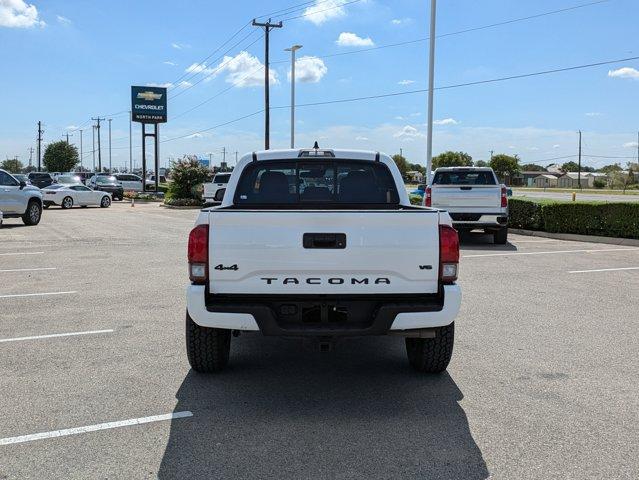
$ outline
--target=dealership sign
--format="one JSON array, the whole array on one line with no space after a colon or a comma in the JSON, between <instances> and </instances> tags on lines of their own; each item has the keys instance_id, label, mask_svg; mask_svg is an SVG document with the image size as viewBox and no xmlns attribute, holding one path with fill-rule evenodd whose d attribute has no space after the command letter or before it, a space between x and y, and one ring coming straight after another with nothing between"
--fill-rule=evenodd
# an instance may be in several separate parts
<instances>
[{"instance_id":1,"label":"dealership sign","mask_svg":"<svg viewBox=\"0 0 639 480\"><path fill-rule=\"evenodd\" d=\"M132 120L136 122L147 123L163 123L167 122L167 89L162 87L132 86L131 90L132 106L131 104L132 116Z\"/></svg>"}]
</instances>

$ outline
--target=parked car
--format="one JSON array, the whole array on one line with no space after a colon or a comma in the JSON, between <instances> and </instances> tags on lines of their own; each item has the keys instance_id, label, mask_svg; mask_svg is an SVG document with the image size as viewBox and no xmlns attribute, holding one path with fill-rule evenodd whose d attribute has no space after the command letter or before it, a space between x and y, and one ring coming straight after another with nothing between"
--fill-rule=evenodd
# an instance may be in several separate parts
<instances>
[{"instance_id":1,"label":"parked car","mask_svg":"<svg viewBox=\"0 0 639 480\"><path fill-rule=\"evenodd\" d=\"M188 239L188 267L191 283L187 289L186 340L188 361L196 372L215 372L224 368L228 361L233 331L260 331L263 335L317 338L321 350L329 349L336 337L371 335L393 335L405 337L408 362L419 372L437 373L445 370L452 356L454 336L454 321L461 305L461 289L456 283L459 257L459 241L448 212L411 205L399 169L390 157L379 153L349 150L290 150L256 152L241 159L233 173L220 206L201 210ZM306 179L302 188L299 181L289 182L288 176Z\"/></svg>"},{"instance_id":2,"label":"parked car","mask_svg":"<svg viewBox=\"0 0 639 480\"><path fill-rule=\"evenodd\" d=\"M114 176L125 191L133 191L137 192L142 191L142 178L136 175L132 174L126 174L115 174Z\"/></svg>"},{"instance_id":3,"label":"parked car","mask_svg":"<svg viewBox=\"0 0 639 480\"><path fill-rule=\"evenodd\" d=\"M212 181L203 184L203 198L205 202L212 202L221 200L217 194L220 189L226 188L230 178L231 173L219 173L214 176Z\"/></svg>"},{"instance_id":4,"label":"parked car","mask_svg":"<svg viewBox=\"0 0 639 480\"><path fill-rule=\"evenodd\" d=\"M37 225L40 221L42 214L42 192L37 188L32 186L28 186L25 181L20 181L4 170L0 170L0 212L2 212L4 218L21 218L25 225Z\"/></svg>"},{"instance_id":5,"label":"parked car","mask_svg":"<svg viewBox=\"0 0 639 480\"><path fill-rule=\"evenodd\" d=\"M124 190L122 186L114 176L105 176L101 175L96 177L95 185L93 190L99 191L110 192L114 200L123 200L124 196Z\"/></svg>"},{"instance_id":6,"label":"parked car","mask_svg":"<svg viewBox=\"0 0 639 480\"><path fill-rule=\"evenodd\" d=\"M108 208L111 204L111 193L107 192L93 190L86 186L80 184L72 185L54 184L42 189L42 197L44 208L54 205L60 206L64 209L68 209L76 205L83 207L91 205L97 205L103 208Z\"/></svg>"},{"instance_id":7,"label":"parked car","mask_svg":"<svg viewBox=\"0 0 639 480\"><path fill-rule=\"evenodd\" d=\"M43 188L52 184L53 183L53 179L49 173L43 172L30 172L28 175L29 180L32 185L39 188Z\"/></svg>"},{"instance_id":8,"label":"parked car","mask_svg":"<svg viewBox=\"0 0 639 480\"><path fill-rule=\"evenodd\" d=\"M495 244L506 244L508 234L508 204L507 189L504 185L500 185L494 171L487 167L445 167L436 169L431 185L427 187L424 198L424 205L445 210L449 212L455 227L458 231L469 231L475 229L481 229L488 233L492 233Z\"/></svg>"},{"instance_id":9,"label":"parked car","mask_svg":"<svg viewBox=\"0 0 639 480\"><path fill-rule=\"evenodd\" d=\"M94 188L96 184L97 180L98 177L109 176L113 176L109 173L100 172L98 173L94 173L85 181L85 185Z\"/></svg>"},{"instance_id":10,"label":"parked car","mask_svg":"<svg viewBox=\"0 0 639 480\"><path fill-rule=\"evenodd\" d=\"M149 175L145 180L146 189L154 189L155 187L155 175ZM164 175L160 175L158 178L158 183L166 183L167 181L166 177Z\"/></svg>"}]
</instances>

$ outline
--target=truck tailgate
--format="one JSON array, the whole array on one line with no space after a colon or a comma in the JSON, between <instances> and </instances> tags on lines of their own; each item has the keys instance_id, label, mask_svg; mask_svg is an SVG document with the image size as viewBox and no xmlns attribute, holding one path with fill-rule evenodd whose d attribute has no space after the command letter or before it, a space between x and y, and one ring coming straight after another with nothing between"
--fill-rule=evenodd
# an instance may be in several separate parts
<instances>
[{"instance_id":1,"label":"truck tailgate","mask_svg":"<svg viewBox=\"0 0 639 480\"><path fill-rule=\"evenodd\" d=\"M218 209L209 212L209 291L216 294L395 294L436 293L438 289L439 239L439 212L427 210L367 210L353 211L265 210L248 210Z\"/></svg>"},{"instance_id":2,"label":"truck tailgate","mask_svg":"<svg viewBox=\"0 0 639 480\"><path fill-rule=\"evenodd\" d=\"M432 186L432 206L436 208L460 207L487 208L500 208L501 204L501 187L498 185L476 186L456 186L453 185L449 186Z\"/></svg>"}]
</instances>

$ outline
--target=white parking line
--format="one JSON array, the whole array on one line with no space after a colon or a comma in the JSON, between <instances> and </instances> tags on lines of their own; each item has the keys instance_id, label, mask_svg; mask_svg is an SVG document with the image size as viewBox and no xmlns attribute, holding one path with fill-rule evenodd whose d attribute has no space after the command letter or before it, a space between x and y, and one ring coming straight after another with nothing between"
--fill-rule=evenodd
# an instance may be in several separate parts
<instances>
[{"instance_id":1,"label":"white parking line","mask_svg":"<svg viewBox=\"0 0 639 480\"><path fill-rule=\"evenodd\" d=\"M104 330L100 330L77 332L65 333L53 334L49 334L36 336L18 337L12 338L0 339L0 343L1 343L32 340L54 338L76 336L95 334L108 333L114 332L114 329L108 329Z\"/></svg>"},{"instance_id":2,"label":"white parking line","mask_svg":"<svg viewBox=\"0 0 639 480\"><path fill-rule=\"evenodd\" d=\"M41 268L33 268L13 269L4 269L0 270L0 273L19 272L43 271L51 270L55 270L58 268L56 267L45 267Z\"/></svg>"},{"instance_id":3,"label":"white parking line","mask_svg":"<svg viewBox=\"0 0 639 480\"><path fill-rule=\"evenodd\" d=\"M129 426L139 425L147 423L190 417L194 415L189 411L182 411L169 414L158 415L131 419L85 426L66 429L39 433L20 436L3 438L0 439L0 445L7 445L27 442L44 439L73 435Z\"/></svg>"},{"instance_id":4,"label":"white parking line","mask_svg":"<svg viewBox=\"0 0 639 480\"><path fill-rule=\"evenodd\" d=\"M23 255L35 255L44 254L44 252L14 252L10 253L0 253L0 256L4 256Z\"/></svg>"},{"instance_id":5,"label":"white parking line","mask_svg":"<svg viewBox=\"0 0 639 480\"><path fill-rule=\"evenodd\" d=\"M586 273L601 272L622 271L635 270L639 270L639 267L624 267L622 268L617 268L597 269L589 270L571 271L567 272L572 274L576 273Z\"/></svg>"},{"instance_id":6,"label":"white parking line","mask_svg":"<svg viewBox=\"0 0 639 480\"><path fill-rule=\"evenodd\" d=\"M626 251L634 251L639 250L639 248L616 248L612 249L594 249L572 250L551 251L537 252L517 252L497 253L485 254L467 255L463 255L462 258L490 257L508 256L527 255L542 255L563 254L568 253L601 252Z\"/></svg>"},{"instance_id":7,"label":"white parking line","mask_svg":"<svg viewBox=\"0 0 639 480\"><path fill-rule=\"evenodd\" d=\"M0 299L5 298L29 297L34 296L49 296L69 294L74 294L78 292L76 291L66 291L62 292L50 292L38 293L20 294L0 295Z\"/></svg>"}]
</instances>

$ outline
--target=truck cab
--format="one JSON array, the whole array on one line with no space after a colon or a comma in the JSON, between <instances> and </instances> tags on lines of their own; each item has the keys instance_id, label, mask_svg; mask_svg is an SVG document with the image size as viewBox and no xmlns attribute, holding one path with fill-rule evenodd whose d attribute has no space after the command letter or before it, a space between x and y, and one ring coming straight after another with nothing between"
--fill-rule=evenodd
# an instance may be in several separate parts
<instances>
[{"instance_id":1,"label":"truck cab","mask_svg":"<svg viewBox=\"0 0 639 480\"><path fill-rule=\"evenodd\" d=\"M230 177L221 206L202 210L190 235L188 253L190 284L187 288L186 336L188 359L196 371L210 372L222 369L228 363L232 332L251 331L273 336L314 337L323 345L343 336L394 335L405 337L409 363L420 371L433 373L445 370L452 354L454 319L460 307L461 291L456 282L459 257L458 237L447 212L411 205L399 171L391 158L378 152L309 149L305 150L273 150L252 153L242 158Z\"/></svg>"}]
</instances>

